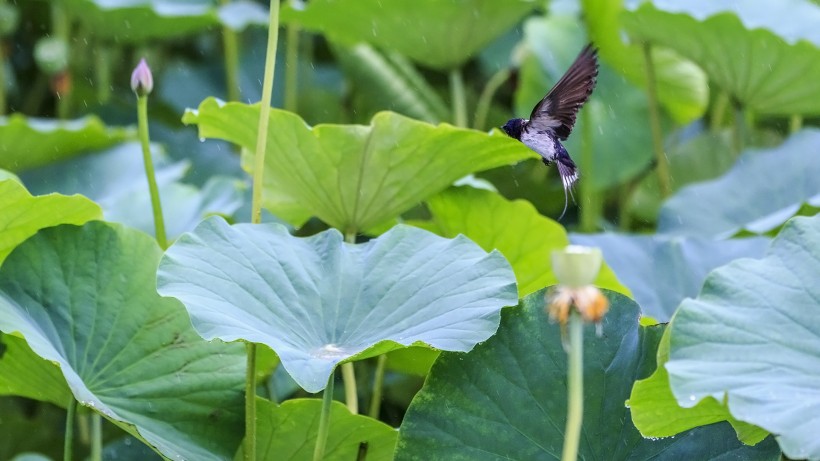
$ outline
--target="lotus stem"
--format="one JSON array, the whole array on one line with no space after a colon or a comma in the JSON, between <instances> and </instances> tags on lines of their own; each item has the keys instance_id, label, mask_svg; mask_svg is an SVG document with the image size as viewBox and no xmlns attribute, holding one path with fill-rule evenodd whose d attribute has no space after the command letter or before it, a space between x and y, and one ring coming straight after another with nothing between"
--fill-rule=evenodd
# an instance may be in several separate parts
<instances>
[{"instance_id":1,"label":"lotus stem","mask_svg":"<svg viewBox=\"0 0 820 461\"><path fill-rule=\"evenodd\" d=\"M734 156L738 157L744 149L744 140L746 128L745 127L745 119L743 107L739 102L735 101L733 105L734 106L733 145Z\"/></svg>"},{"instance_id":2,"label":"lotus stem","mask_svg":"<svg viewBox=\"0 0 820 461\"><path fill-rule=\"evenodd\" d=\"M323 392L323 397L319 423L315 448L314 450L313 461L320 461L323 459L329 431L329 424L331 409L331 405L333 400L334 384L334 373L332 372L329 378L328 383Z\"/></svg>"},{"instance_id":3,"label":"lotus stem","mask_svg":"<svg viewBox=\"0 0 820 461\"><path fill-rule=\"evenodd\" d=\"M573 308L570 314L568 324L569 347L568 354L568 378L567 382L568 390L568 412L562 456L562 461L577 461L583 415L583 321L579 312Z\"/></svg>"},{"instance_id":4,"label":"lotus stem","mask_svg":"<svg viewBox=\"0 0 820 461\"><path fill-rule=\"evenodd\" d=\"M345 402L350 412L357 415L359 411L357 385L355 375L355 370L352 362L348 362L341 365L343 381L345 390ZM345 241L350 244L355 244L357 232L356 230L350 229L345 234Z\"/></svg>"},{"instance_id":5,"label":"lotus stem","mask_svg":"<svg viewBox=\"0 0 820 461\"><path fill-rule=\"evenodd\" d=\"M62 2L52 2L51 8L52 20L52 32L54 36L62 40L67 44L71 42L71 21ZM70 60L69 65L60 72L66 74L59 78L65 78L67 82L67 91L56 91L56 114L59 119L64 119L68 118L70 114L71 76ZM57 78L55 74L51 78Z\"/></svg>"},{"instance_id":6,"label":"lotus stem","mask_svg":"<svg viewBox=\"0 0 820 461\"><path fill-rule=\"evenodd\" d=\"M593 172L595 168L594 162L593 141L593 133L590 118L587 112L581 112L580 116L583 122L581 129L580 162L580 171L582 171L585 177L581 178L579 189L579 198L580 230L583 232L592 232L596 230L600 221L601 209L599 203L599 199L592 182Z\"/></svg>"},{"instance_id":7,"label":"lotus stem","mask_svg":"<svg viewBox=\"0 0 820 461\"><path fill-rule=\"evenodd\" d=\"M341 368L345 391L345 397L346 405L350 412L357 415L359 411L358 400L357 385L355 375L355 370L352 362L349 362L342 364Z\"/></svg>"},{"instance_id":8,"label":"lotus stem","mask_svg":"<svg viewBox=\"0 0 820 461\"><path fill-rule=\"evenodd\" d=\"M148 95L138 95L137 106L138 104L138 135L141 143L144 165L150 193L155 230L156 239L160 246L164 251L167 247L167 240L160 198L151 154L147 111Z\"/></svg>"},{"instance_id":9,"label":"lotus stem","mask_svg":"<svg viewBox=\"0 0 820 461\"><path fill-rule=\"evenodd\" d=\"M261 208L266 147L273 86L278 38L279 10L279 1L272 1L270 5L268 38L266 51L265 68L256 143L253 174L251 222L255 224L261 223ZM245 461L256 461L256 455L256 354L256 343L246 343L247 356L245 418L245 440L244 455Z\"/></svg>"},{"instance_id":10,"label":"lotus stem","mask_svg":"<svg viewBox=\"0 0 820 461\"><path fill-rule=\"evenodd\" d=\"M256 364L257 348L255 343L249 342L246 343L247 363L245 389L245 426L244 457L245 461L256 461Z\"/></svg>"},{"instance_id":11,"label":"lotus stem","mask_svg":"<svg viewBox=\"0 0 820 461\"><path fill-rule=\"evenodd\" d=\"M381 402L383 393L383 386L387 357L384 353L378 357L375 373L372 396L368 414L371 418L378 419L380 411Z\"/></svg>"},{"instance_id":12,"label":"lotus stem","mask_svg":"<svg viewBox=\"0 0 820 461\"><path fill-rule=\"evenodd\" d=\"M5 65L6 59L5 54L2 50L3 44L0 38L0 116L6 115L7 109L6 84Z\"/></svg>"},{"instance_id":13,"label":"lotus stem","mask_svg":"<svg viewBox=\"0 0 820 461\"><path fill-rule=\"evenodd\" d=\"M650 127L652 135L653 149L655 155L658 180L660 193L662 198L668 197L672 191L670 170L668 160L664 151L662 130L661 126L659 102L658 101L656 76L651 54L651 45L644 41L643 48L647 85L647 94L649 101Z\"/></svg>"},{"instance_id":14,"label":"lotus stem","mask_svg":"<svg viewBox=\"0 0 820 461\"><path fill-rule=\"evenodd\" d=\"M229 101L239 101L240 97L239 84L239 42L237 32L224 24L222 29L223 43L223 49L225 65L225 72L227 96ZM221 5L228 5L232 0L220 0Z\"/></svg>"},{"instance_id":15,"label":"lotus stem","mask_svg":"<svg viewBox=\"0 0 820 461\"><path fill-rule=\"evenodd\" d=\"M802 129L803 120L802 116L795 114L790 117L789 130L790 134L794 134Z\"/></svg>"},{"instance_id":16,"label":"lotus stem","mask_svg":"<svg viewBox=\"0 0 820 461\"><path fill-rule=\"evenodd\" d=\"M717 133L722 127L726 112L730 102L730 97L726 91L722 91L718 96L715 103L710 122L710 129L713 133Z\"/></svg>"},{"instance_id":17,"label":"lotus stem","mask_svg":"<svg viewBox=\"0 0 820 461\"><path fill-rule=\"evenodd\" d=\"M284 109L296 113L298 106L299 49L300 28L297 24L289 23L286 29L286 47L285 74ZM291 4L296 3L292 0Z\"/></svg>"},{"instance_id":18,"label":"lotus stem","mask_svg":"<svg viewBox=\"0 0 820 461\"><path fill-rule=\"evenodd\" d=\"M71 461L73 457L73 449L74 431L77 402L72 396L68 405L67 409L65 437L64 440L64 452L63 461Z\"/></svg>"},{"instance_id":19,"label":"lotus stem","mask_svg":"<svg viewBox=\"0 0 820 461\"><path fill-rule=\"evenodd\" d=\"M502 68L492 75L485 85L477 102L476 111L473 128L477 130L485 130L486 121L492 100L499 88L506 82L510 75L510 71L506 68Z\"/></svg>"},{"instance_id":20,"label":"lotus stem","mask_svg":"<svg viewBox=\"0 0 820 461\"><path fill-rule=\"evenodd\" d=\"M110 99L111 93L111 64L112 60L111 53L111 49L109 45L98 42L94 52L94 61L95 83L98 102L105 105Z\"/></svg>"},{"instance_id":21,"label":"lotus stem","mask_svg":"<svg viewBox=\"0 0 820 461\"><path fill-rule=\"evenodd\" d=\"M91 446L90 461L102 461L102 418L100 414L94 411L91 416Z\"/></svg>"},{"instance_id":22,"label":"lotus stem","mask_svg":"<svg viewBox=\"0 0 820 461\"><path fill-rule=\"evenodd\" d=\"M254 161L251 223L261 223L261 207L263 183L263 178L269 119L270 114L278 38L279 2L274 0L270 5L269 27L262 94L262 99L260 103L260 112Z\"/></svg>"},{"instance_id":23,"label":"lotus stem","mask_svg":"<svg viewBox=\"0 0 820 461\"><path fill-rule=\"evenodd\" d=\"M458 127L467 127L467 116L466 99L463 76L460 68L455 68L450 71L450 82L453 116L453 124Z\"/></svg>"}]
</instances>

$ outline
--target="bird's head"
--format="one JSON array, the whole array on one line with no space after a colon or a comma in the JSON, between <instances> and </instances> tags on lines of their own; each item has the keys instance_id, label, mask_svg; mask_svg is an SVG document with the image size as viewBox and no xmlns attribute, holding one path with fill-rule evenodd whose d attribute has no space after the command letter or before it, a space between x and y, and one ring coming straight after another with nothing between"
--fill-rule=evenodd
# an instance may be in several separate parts
<instances>
[{"instance_id":1,"label":"bird's head","mask_svg":"<svg viewBox=\"0 0 820 461\"><path fill-rule=\"evenodd\" d=\"M520 140L523 128L527 120L519 118L514 119L510 119L502 128L510 137Z\"/></svg>"}]
</instances>

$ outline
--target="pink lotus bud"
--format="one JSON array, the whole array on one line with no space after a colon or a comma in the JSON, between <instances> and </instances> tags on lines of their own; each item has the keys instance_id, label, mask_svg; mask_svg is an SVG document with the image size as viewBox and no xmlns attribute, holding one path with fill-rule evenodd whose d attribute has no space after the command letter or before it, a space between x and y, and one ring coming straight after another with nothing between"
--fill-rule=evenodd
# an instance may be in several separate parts
<instances>
[{"instance_id":1,"label":"pink lotus bud","mask_svg":"<svg viewBox=\"0 0 820 461\"><path fill-rule=\"evenodd\" d=\"M134 70L131 77L131 87L138 96L144 96L150 94L153 88L153 79L151 71L144 58L142 58Z\"/></svg>"}]
</instances>

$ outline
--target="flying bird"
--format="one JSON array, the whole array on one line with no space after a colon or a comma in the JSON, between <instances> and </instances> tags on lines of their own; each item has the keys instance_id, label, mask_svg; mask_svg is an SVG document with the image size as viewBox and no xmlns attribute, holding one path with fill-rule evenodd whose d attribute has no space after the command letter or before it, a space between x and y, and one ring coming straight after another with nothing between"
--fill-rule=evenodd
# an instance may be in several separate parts
<instances>
[{"instance_id":1,"label":"flying bird","mask_svg":"<svg viewBox=\"0 0 820 461\"><path fill-rule=\"evenodd\" d=\"M548 166L553 162L557 166L565 194L565 206L559 220L564 216L568 205L568 198L572 193L572 187L578 178L577 167L561 142L568 138L575 123L577 113L589 98L595 86L598 73L597 50L592 44L588 44L580 53L568 70L546 95L534 108L529 119L515 118L508 121L502 128L509 136L519 140L542 157L543 162Z\"/></svg>"}]
</instances>

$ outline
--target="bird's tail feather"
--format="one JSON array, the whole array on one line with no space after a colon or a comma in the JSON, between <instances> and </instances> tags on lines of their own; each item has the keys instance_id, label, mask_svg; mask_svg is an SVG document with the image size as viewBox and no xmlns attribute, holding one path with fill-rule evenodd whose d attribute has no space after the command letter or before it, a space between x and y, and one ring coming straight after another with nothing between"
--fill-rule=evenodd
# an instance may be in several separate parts
<instances>
[{"instance_id":1,"label":"bird's tail feather","mask_svg":"<svg viewBox=\"0 0 820 461\"><path fill-rule=\"evenodd\" d=\"M573 191L573 186L579 177L578 175L576 166L569 156L559 156L555 161L562 183L565 194L565 205L563 210L558 219L560 221L567 211L569 198L572 197L573 202L575 203Z\"/></svg>"}]
</instances>

